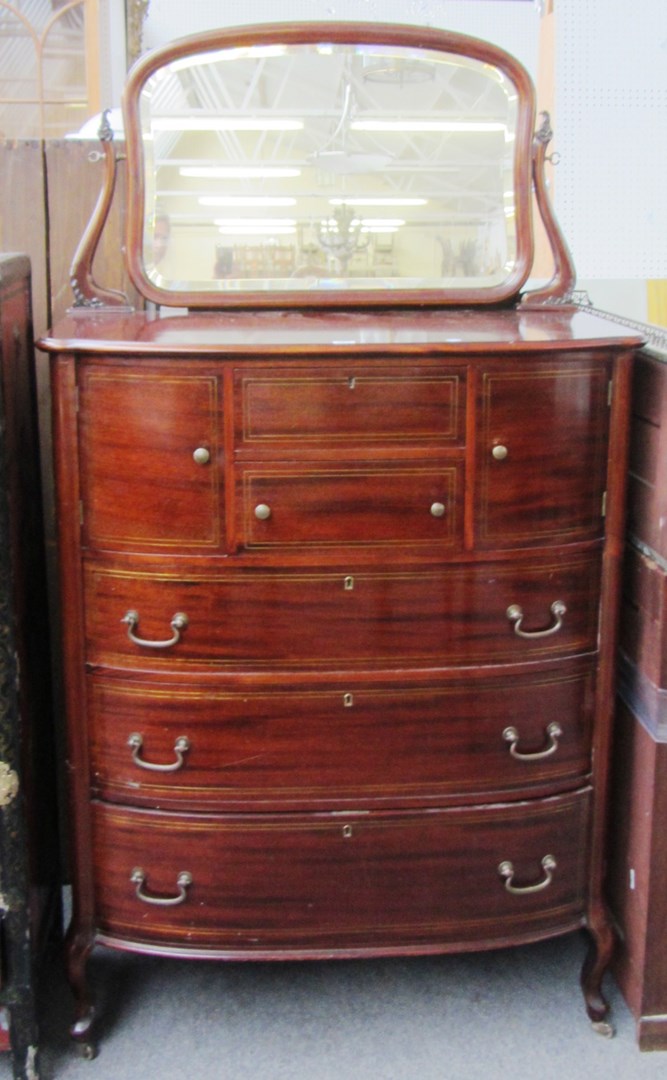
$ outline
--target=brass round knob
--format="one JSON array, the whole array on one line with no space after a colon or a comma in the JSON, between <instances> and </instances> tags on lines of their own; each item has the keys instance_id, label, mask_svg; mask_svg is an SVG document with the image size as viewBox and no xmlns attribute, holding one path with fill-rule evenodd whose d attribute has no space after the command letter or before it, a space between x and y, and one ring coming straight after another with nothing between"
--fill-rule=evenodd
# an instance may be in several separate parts
<instances>
[{"instance_id":1,"label":"brass round knob","mask_svg":"<svg viewBox=\"0 0 667 1080\"><path fill-rule=\"evenodd\" d=\"M495 460L500 461L505 460L508 455L508 451L507 447L501 444L493 446L492 455Z\"/></svg>"},{"instance_id":2,"label":"brass round knob","mask_svg":"<svg viewBox=\"0 0 667 1080\"><path fill-rule=\"evenodd\" d=\"M193 453L193 458L196 463L200 465L206 465L210 460L210 453L208 449L204 447L198 447Z\"/></svg>"},{"instance_id":3,"label":"brass round knob","mask_svg":"<svg viewBox=\"0 0 667 1080\"><path fill-rule=\"evenodd\" d=\"M258 504L255 508L254 512L257 519L261 521L264 521L270 518L271 514L271 509L268 505L264 504Z\"/></svg>"},{"instance_id":4,"label":"brass round knob","mask_svg":"<svg viewBox=\"0 0 667 1080\"><path fill-rule=\"evenodd\" d=\"M430 510L433 517L440 518L445 515L446 509L445 504L439 502L435 502L431 505Z\"/></svg>"}]
</instances>

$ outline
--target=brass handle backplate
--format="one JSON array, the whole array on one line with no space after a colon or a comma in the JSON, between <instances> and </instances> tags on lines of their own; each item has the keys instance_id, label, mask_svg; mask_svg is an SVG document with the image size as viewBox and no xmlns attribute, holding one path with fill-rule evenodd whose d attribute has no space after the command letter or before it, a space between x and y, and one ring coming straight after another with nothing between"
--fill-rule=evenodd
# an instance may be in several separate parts
<instances>
[{"instance_id":1,"label":"brass handle backplate","mask_svg":"<svg viewBox=\"0 0 667 1080\"><path fill-rule=\"evenodd\" d=\"M525 631L521 629L521 624L524 617L522 608L518 605L514 604L507 608L506 615L509 620L514 624L514 631L517 636L529 639L543 638L554 634L561 629L563 622L563 617L566 613L567 609L565 604L561 601L556 601L551 605L550 610L555 619L555 623L546 629L537 631Z\"/></svg>"},{"instance_id":2,"label":"brass handle backplate","mask_svg":"<svg viewBox=\"0 0 667 1080\"><path fill-rule=\"evenodd\" d=\"M499 864L498 869L499 875L504 879L505 889L509 892L515 895L524 895L536 893L545 889L550 885L553 878L553 873L556 868L556 859L551 855L545 855L541 861L541 865L545 873L544 879L533 885L523 886L516 886L511 883L514 876L514 865L509 861L504 861Z\"/></svg>"},{"instance_id":3,"label":"brass handle backplate","mask_svg":"<svg viewBox=\"0 0 667 1080\"><path fill-rule=\"evenodd\" d=\"M128 637L135 644L139 646L156 649L165 649L179 643L181 636L181 632L188 624L188 618L184 613L178 612L172 617L170 625L174 633L170 639L159 641L146 640L134 635L134 629L139 623L139 613L135 610L129 610L120 621L128 625Z\"/></svg>"},{"instance_id":4,"label":"brass handle backplate","mask_svg":"<svg viewBox=\"0 0 667 1080\"><path fill-rule=\"evenodd\" d=\"M146 880L146 874L142 868L137 867L133 869L129 879L136 887L136 895L142 902L158 906L175 906L185 901L188 887L192 884L192 875L186 871L179 873L176 883L179 891L177 896L169 897L153 896L143 891L143 886Z\"/></svg>"},{"instance_id":5,"label":"brass handle backplate","mask_svg":"<svg viewBox=\"0 0 667 1080\"><path fill-rule=\"evenodd\" d=\"M531 762L544 759L555 753L558 748L558 740L563 734L561 727L557 722L551 722L545 730L549 740L549 744L544 750L528 753L518 751L517 746L520 737L516 728L512 726L506 727L502 734L504 740L510 744L509 753L518 760Z\"/></svg>"},{"instance_id":6,"label":"brass handle backplate","mask_svg":"<svg viewBox=\"0 0 667 1080\"><path fill-rule=\"evenodd\" d=\"M190 743L187 737L181 736L176 739L174 746L174 752L176 756L176 761L168 764L157 764L148 762L139 756L143 743L143 736L138 733L134 733L129 736L128 745L132 750L132 760L137 766L146 770L165 773L177 771L184 766L184 754L190 749Z\"/></svg>"}]
</instances>

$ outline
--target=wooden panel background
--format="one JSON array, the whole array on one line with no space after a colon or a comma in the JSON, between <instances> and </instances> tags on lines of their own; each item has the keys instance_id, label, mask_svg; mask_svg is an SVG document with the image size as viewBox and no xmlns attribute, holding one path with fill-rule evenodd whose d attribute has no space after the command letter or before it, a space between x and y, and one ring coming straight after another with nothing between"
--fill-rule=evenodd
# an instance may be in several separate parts
<instances>
[{"instance_id":1,"label":"wooden panel background","mask_svg":"<svg viewBox=\"0 0 667 1080\"><path fill-rule=\"evenodd\" d=\"M0 252L23 252L31 258L32 271L34 334L38 337L64 314L74 299L69 284L69 268L81 236L96 202L103 179L103 163L95 159L100 147L96 141L52 140L42 143L37 140L0 142ZM101 240L94 267L94 275L101 285L124 290L135 307L139 300L124 271L122 254L125 213L125 183L124 168L121 162L114 204Z\"/></svg>"},{"instance_id":2,"label":"wooden panel background","mask_svg":"<svg viewBox=\"0 0 667 1080\"><path fill-rule=\"evenodd\" d=\"M98 141L62 140L0 140L0 252L19 252L29 256L31 264L34 337L38 338L66 312L73 302L69 279L70 264L97 200L103 179L103 162L98 159L99 147ZM97 281L102 285L125 291L134 307L142 303L126 276L122 254L125 219L125 170L121 162L113 206L99 246L93 269ZM36 358L40 434L44 466L43 484L45 503L47 543L53 548L53 488L49 465L51 454L50 400L47 357L37 349ZM123 153L121 143L116 152Z\"/></svg>"}]
</instances>

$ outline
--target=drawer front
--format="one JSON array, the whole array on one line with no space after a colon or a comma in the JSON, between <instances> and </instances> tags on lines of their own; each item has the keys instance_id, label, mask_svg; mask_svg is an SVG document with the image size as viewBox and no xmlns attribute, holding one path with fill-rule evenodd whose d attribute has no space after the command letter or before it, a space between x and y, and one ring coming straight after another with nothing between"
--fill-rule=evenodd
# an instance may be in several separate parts
<instances>
[{"instance_id":1,"label":"drawer front","mask_svg":"<svg viewBox=\"0 0 667 1080\"><path fill-rule=\"evenodd\" d=\"M462 545L463 499L462 464L447 463L438 465L406 467L372 466L329 469L287 466L262 469L243 467L239 474L241 520L239 543L247 548L367 545L396 546L434 544L446 548Z\"/></svg>"},{"instance_id":2,"label":"drawer front","mask_svg":"<svg viewBox=\"0 0 667 1080\"><path fill-rule=\"evenodd\" d=\"M553 367L488 370L482 377L477 462L477 544L481 547L505 547L578 541L600 536L604 526L603 495L605 491L609 410L607 402L611 366L581 362L554 362Z\"/></svg>"},{"instance_id":3,"label":"drawer front","mask_svg":"<svg viewBox=\"0 0 667 1080\"><path fill-rule=\"evenodd\" d=\"M86 574L86 610L89 664L144 668L232 668L237 670L314 668L336 670L344 663L349 670L398 664L440 666L463 662L520 661L592 651L596 648L599 559L589 554L550 562L496 563L443 570L367 571L354 572L243 571L193 574L144 573L89 565Z\"/></svg>"},{"instance_id":4,"label":"drawer front","mask_svg":"<svg viewBox=\"0 0 667 1080\"><path fill-rule=\"evenodd\" d=\"M285 691L235 691L202 683L165 687L158 682L139 682L91 676L89 700L92 788L102 798L138 805L212 810L325 808L330 806L463 804L493 793L496 799L539 794L582 783L589 770L594 681L591 666L566 664L553 671L432 686L353 687L349 690L304 688Z\"/></svg>"},{"instance_id":5,"label":"drawer front","mask_svg":"<svg viewBox=\"0 0 667 1080\"><path fill-rule=\"evenodd\" d=\"M165 367L137 374L128 368L83 367L80 384L79 437L83 515L83 543L90 547L150 551L218 551L224 532L223 490L218 433L222 401L221 379L212 373L175 374Z\"/></svg>"},{"instance_id":6,"label":"drawer front","mask_svg":"<svg viewBox=\"0 0 667 1080\"><path fill-rule=\"evenodd\" d=\"M526 940L580 924L586 899L589 791L527 804L401 814L199 816L132 810L95 804L93 850L98 927L106 934L139 942L160 942L187 949L208 948L240 954L275 950L378 949L495 943ZM154 899L177 901L167 906L150 903Z\"/></svg>"},{"instance_id":7,"label":"drawer front","mask_svg":"<svg viewBox=\"0 0 667 1080\"><path fill-rule=\"evenodd\" d=\"M319 446L333 448L342 456L358 453L360 446L407 445L462 446L465 432L465 367L450 367L444 372L441 364L362 364L357 361L334 360L329 363L314 360L306 366L284 365L281 369L256 366L240 367L235 372L236 447L239 453L256 456L265 450L273 457L288 449L291 455L302 451L309 455Z\"/></svg>"}]
</instances>

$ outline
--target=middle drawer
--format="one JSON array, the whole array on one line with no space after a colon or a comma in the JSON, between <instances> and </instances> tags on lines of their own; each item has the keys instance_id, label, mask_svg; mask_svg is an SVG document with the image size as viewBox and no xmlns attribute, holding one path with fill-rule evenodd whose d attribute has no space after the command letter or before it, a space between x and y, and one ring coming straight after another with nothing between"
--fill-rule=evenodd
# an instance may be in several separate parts
<instances>
[{"instance_id":1,"label":"middle drawer","mask_svg":"<svg viewBox=\"0 0 667 1080\"><path fill-rule=\"evenodd\" d=\"M218 679L166 686L158 680L129 680L96 674L88 682L91 783L94 794L109 801L173 809L250 810L314 809L348 805L378 807L460 804L479 798L529 797L580 784L589 772L595 665L589 661L559 663L547 671L451 681L437 685L353 685L350 689L301 687L233 689Z\"/></svg>"}]
</instances>

